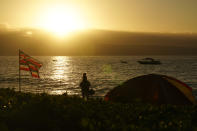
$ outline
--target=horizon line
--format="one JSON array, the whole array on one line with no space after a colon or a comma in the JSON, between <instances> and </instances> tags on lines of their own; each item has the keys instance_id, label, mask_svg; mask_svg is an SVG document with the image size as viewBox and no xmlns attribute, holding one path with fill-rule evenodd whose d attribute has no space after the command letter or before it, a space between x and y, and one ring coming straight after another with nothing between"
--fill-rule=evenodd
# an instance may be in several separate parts
<instances>
[{"instance_id":1,"label":"horizon line","mask_svg":"<svg viewBox=\"0 0 197 131\"><path fill-rule=\"evenodd\" d=\"M172 32L168 31L170 32L164 31L148 31L132 30L128 30L122 29L124 30L116 29L118 30L113 29L99 28L86 28L88 29L77 30L73 31L73 32L94 31L107 31L116 32L131 33L137 33L152 34L186 34L197 35L197 32L187 31L170 31ZM46 32L50 32L43 28L31 27L7 27L5 28L0 28L0 32L18 32L26 30L32 31L34 30Z\"/></svg>"}]
</instances>

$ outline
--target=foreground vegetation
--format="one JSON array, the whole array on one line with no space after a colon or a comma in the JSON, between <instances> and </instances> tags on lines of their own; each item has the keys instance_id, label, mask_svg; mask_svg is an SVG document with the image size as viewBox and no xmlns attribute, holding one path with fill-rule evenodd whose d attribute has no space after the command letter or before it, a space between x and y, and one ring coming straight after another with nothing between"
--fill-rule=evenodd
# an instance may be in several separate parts
<instances>
[{"instance_id":1,"label":"foreground vegetation","mask_svg":"<svg viewBox=\"0 0 197 131\"><path fill-rule=\"evenodd\" d=\"M167 105L155 106L147 104L138 103L128 104L114 103L106 102L101 99L92 99L85 101L79 97L75 96L60 95L60 96L55 95L39 94L21 93L8 89L0 89L0 131L51 131L69 130L83 131L90 130L94 131L127 130L170 130L197 130L197 106L177 106Z\"/></svg>"}]
</instances>

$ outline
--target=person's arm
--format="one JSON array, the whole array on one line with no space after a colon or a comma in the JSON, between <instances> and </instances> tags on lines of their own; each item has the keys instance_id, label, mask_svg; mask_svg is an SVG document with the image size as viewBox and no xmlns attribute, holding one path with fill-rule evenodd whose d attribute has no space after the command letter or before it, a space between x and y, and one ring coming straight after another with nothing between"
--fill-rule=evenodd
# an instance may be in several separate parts
<instances>
[{"instance_id":1,"label":"person's arm","mask_svg":"<svg viewBox=\"0 0 197 131\"><path fill-rule=\"evenodd\" d=\"M82 81L80 84L80 87L82 87Z\"/></svg>"},{"instance_id":2,"label":"person's arm","mask_svg":"<svg viewBox=\"0 0 197 131\"><path fill-rule=\"evenodd\" d=\"M91 84L88 80L88 86L91 87Z\"/></svg>"}]
</instances>

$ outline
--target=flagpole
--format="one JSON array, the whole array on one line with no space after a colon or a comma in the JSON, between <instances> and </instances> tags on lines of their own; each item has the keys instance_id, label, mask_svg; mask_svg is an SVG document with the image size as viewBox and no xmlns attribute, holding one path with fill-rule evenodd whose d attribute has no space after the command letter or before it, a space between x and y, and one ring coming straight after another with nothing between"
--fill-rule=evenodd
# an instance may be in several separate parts
<instances>
[{"instance_id":1,"label":"flagpole","mask_svg":"<svg viewBox=\"0 0 197 131\"><path fill-rule=\"evenodd\" d=\"M21 92L21 77L20 79L21 74L20 69L20 48L19 50L19 92Z\"/></svg>"},{"instance_id":2,"label":"flagpole","mask_svg":"<svg viewBox=\"0 0 197 131\"><path fill-rule=\"evenodd\" d=\"M19 49L19 93L21 90L21 70L28 71L29 71L32 77L40 78L39 75L38 69L39 71L39 69L42 65L40 62L26 54L22 51Z\"/></svg>"}]
</instances>

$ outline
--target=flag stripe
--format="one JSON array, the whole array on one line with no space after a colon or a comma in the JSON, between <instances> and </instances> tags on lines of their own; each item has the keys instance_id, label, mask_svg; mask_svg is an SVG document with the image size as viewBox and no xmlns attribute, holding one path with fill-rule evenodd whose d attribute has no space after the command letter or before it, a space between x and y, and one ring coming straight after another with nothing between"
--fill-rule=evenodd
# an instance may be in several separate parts
<instances>
[{"instance_id":1,"label":"flag stripe","mask_svg":"<svg viewBox=\"0 0 197 131\"><path fill-rule=\"evenodd\" d=\"M38 70L35 66L29 65L30 70L38 71Z\"/></svg>"},{"instance_id":2,"label":"flag stripe","mask_svg":"<svg viewBox=\"0 0 197 131\"><path fill-rule=\"evenodd\" d=\"M21 66L28 66L28 65L24 63L20 63Z\"/></svg>"},{"instance_id":3,"label":"flag stripe","mask_svg":"<svg viewBox=\"0 0 197 131\"><path fill-rule=\"evenodd\" d=\"M19 50L19 55L20 61L19 59L20 70L30 71L32 77L39 78L40 78L39 75L39 69L42 65L40 62L33 58L23 52Z\"/></svg>"},{"instance_id":4,"label":"flag stripe","mask_svg":"<svg viewBox=\"0 0 197 131\"><path fill-rule=\"evenodd\" d=\"M31 57L25 53L24 52L20 50L21 51L19 51L21 56L24 56Z\"/></svg>"},{"instance_id":5,"label":"flag stripe","mask_svg":"<svg viewBox=\"0 0 197 131\"><path fill-rule=\"evenodd\" d=\"M29 57L29 56L22 54L20 54L20 57L25 57L23 58Z\"/></svg>"},{"instance_id":6,"label":"flag stripe","mask_svg":"<svg viewBox=\"0 0 197 131\"><path fill-rule=\"evenodd\" d=\"M31 58L27 59L22 59L21 58L20 63L28 64L28 62L39 67L39 68L43 65L41 64L40 64Z\"/></svg>"},{"instance_id":7,"label":"flag stripe","mask_svg":"<svg viewBox=\"0 0 197 131\"><path fill-rule=\"evenodd\" d=\"M41 64L40 64L32 59L27 59L28 62L32 62L30 63L39 67L41 67Z\"/></svg>"},{"instance_id":8,"label":"flag stripe","mask_svg":"<svg viewBox=\"0 0 197 131\"><path fill-rule=\"evenodd\" d=\"M20 70L29 71L30 71L30 69L26 67L20 67Z\"/></svg>"},{"instance_id":9,"label":"flag stripe","mask_svg":"<svg viewBox=\"0 0 197 131\"><path fill-rule=\"evenodd\" d=\"M27 64L27 60L26 62L23 58L21 61L20 59L20 64Z\"/></svg>"},{"instance_id":10,"label":"flag stripe","mask_svg":"<svg viewBox=\"0 0 197 131\"><path fill-rule=\"evenodd\" d=\"M40 78L38 73L33 72L31 73L32 77L39 78Z\"/></svg>"},{"instance_id":11,"label":"flag stripe","mask_svg":"<svg viewBox=\"0 0 197 131\"><path fill-rule=\"evenodd\" d=\"M38 63L38 64L43 65L41 64L40 63L40 62L34 58L33 58L25 53L21 51L20 50L20 55L24 57L29 57L28 58L29 59L34 59L32 60ZM26 58L26 59L27 59L27 58Z\"/></svg>"}]
</instances>

